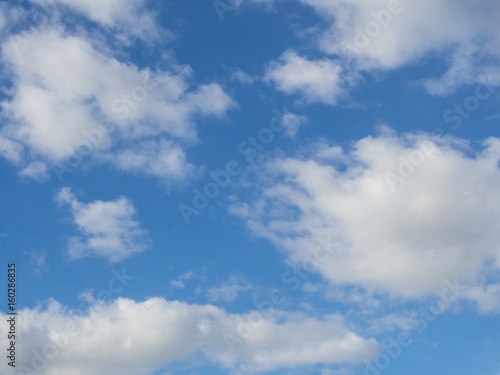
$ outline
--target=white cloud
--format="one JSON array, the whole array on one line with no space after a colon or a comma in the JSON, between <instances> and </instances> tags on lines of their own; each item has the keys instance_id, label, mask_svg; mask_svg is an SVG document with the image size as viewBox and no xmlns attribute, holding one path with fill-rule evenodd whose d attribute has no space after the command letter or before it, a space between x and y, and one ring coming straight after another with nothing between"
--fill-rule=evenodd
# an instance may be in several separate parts
<instances>
[{"instance_id":1,"label":"white cloud","mask_svg":"<svg viewBox=\"0 0 500 375\"><path fill-rule=\"evenodd\" d=\"M5 4L3 3L1 4L0 5L0 32L2 32L4 28L5 28L7 24L6 13Z\"/></svg>"},{"instance_id":2,"label":"white cloud","mask_svg":"<svg viewBox=\"0 0 500 375\"><path fill-rule=\"evenodd\" d=\"M252 288L251 284L246 280L244 278L235 276L231 276L229 280L216 287L212 287L207 290L208 297L210 301L215 302L221 301L226 302L231 302L237 299L240 293L248 290Z\"/></svg>"},{"instance_id":3,"label":"white cloud","mask_svg":"<svg viewBox=\"0 0 500 375\"><path fill-rule=\"evenodd\" d=\"M147 40L154 40L158 39L162 31L155 19L155 15L152 11L148 11L145 6L146 2L142 0L42 0L32 0L32 2L37 3L44 7L55 4L66 6L85 15L92 20L111 28L117 29L124 34L123 38L138 37Z\"/></svg>"},{"instance_id":4,"label":"white cloud","mask_svg":"<svg viewBox=\"0 0 500 375\"><path fill-rule=\"evenodd\" d=\"M366 293L368 292L359 287L346 287L329 285L324 283L319 283L311 285L304 284L304 291L318 292L318 291L322 292L323 296L322 298L327 301L332 301L339 302L346 305L354 305L360 307L361 311L365 312L369 309L376 310L381 307L381 299L378 298L371 293Z\"/></svg>"},{"instance_id":5,"label":"white cloud","mask_svg":"<svg viewBox=\"0 0 500 375\"><path fill-rule=\"evenodd\" d=\"M260 5L265 6L265 8L269 10L273 8L275 1L276 0L230 0L227 2L233 6L238 7L250 5Z\"/></svg>"},{"instance_id":6,"label":"white cloud","mask_svg":"<svg viewBox=\"0 0 500 375\"><path fill-rule=\"evenodd\" d=\"M336 104L337 100L343 93L342 87L343 83L341 75L341 67L336 63L327 59L315 61L302 57L291 51L287 51L281 56L279 60L271 63L265 72L264 80L275 83L277 89L288 94L299 93L306 102L321 102L332 105Z\"/></svg>"},{"instance_id":7,"label":"white cloud","mask_svg":"<svg viewBox=\"0 0 500 375\"><path fill-rule=\"evenodd\" d=\"M14 164L21 162L22 145L17 142L12 140L5 137L0 134L0 155L8 160Z\"/></svg>"},{"instance_id":8,"label":"white cloud","mask_svg":"<svg viewBox=\"0 0 500 375\"><path fill-rule=\"evenodd\" d=\"M181 147L170 141L166 140L147 140L140 143L129 148L117 151L113 154L104 155L105 157L113 163L118 169L129 172L138 173L155 176L164 179L180 180L195 173L195 167L186 160L186 156Z\"/></svg>"},{"instance_id":9,"label":"white cloud","mask_svg":"<svg viewBox=\"0 0 500 375\"><path fill-rule=\"evenodd\" d=\"M307 117L299 115L289 112L288 112L283 115L282 119L282 123L285 128L285 134L290 137L295 137L300 127L301 126L308 123L308 121Z\"/></svg>"},{"instance_id":10,"label":"white cloud","mask_svg":"<svg viewBox=\"0 0 500 375\"><path fill-rule=\"evenodd\" d=\"M39 251L27 251L23 254L29 256L29 264L33 267L34 271L37 275L41 275L43 272L47 270L46 262L47 256L47 252L46 250L43 250Z\"/></svg>"},{"instance_id":11,"label":"white cloud","mask_svg":"<svg viewBox=\"0 0 500 375\"><path fill-rule=\"evenodd\" d=\"M207 355L213 360L220 363L225 367L234 367L243 372L260 372L271 371L281 368L295 368L302 365L311 365L321 363L330 365L348 362L355 363L361 363L376 354L378 350L374 340L367 340L346 329L344 318L338 315L332 315L324 316L321 320L300 316L292 317L285 314L283 323L278 325L275 318L265 320L253 332L251 326L247 326L251 335L235 348L233 357L224 351L208 351ZM244 322L252 319L252 314L242 316ZM233 317L234 321L239 321L241 317Z\"/></svg>"},{"instance_id":12,"label":"white cloud","mask_svg":"<svg viewBox=\"0 0 500 375\"><path fill-rule=\"evenodd\" d=\"M274 9L274 4L275 0L214 0L212 4L221 22L225 19L227 13L237 12L244 8L251 6L258 6L265 9L265 10L270 11Z\"/></svg>"},{"instance_id":13,"label":"white cloud","mask_svg":"<svg viewBox=\"0 0 500 375\"><path fill-rule=\"evenodd\" d=\"M493 284L481 286L472 287L465 291L465 295L470 299L476 302L480 311L486 314L496 313L500 312L500 284L496 283L498 284Z\"/></svg>"},{"instance_id":14,"label":"white cloud","mask_svg":"<svg viewBox=\"0 0 500 375\"><path fill-rule=\"evenodd\" d=\"M247 86L251 85L255 82L256 78L256 77L252 76L240 69L236 69L231 72L230 77L233 80L240 82L243 86Z\"/></svg>"},{"instance_id":15,"label":"white cloud","mask_svg":"<svg viewBox=\"0 0 500 375\"><path fill-rule=\"evenodd\" d=\"M178 279L174 280L171 281L170 284L175 287L181 289L185 287L184 281L189 280L193 277L194 273L191 270L179 276Z\"/></svg>"},{"instance_id":16,"label":"white cloud","mask_svg":"<svg viewBox=\"0 0 500 375\"><path fill-rule=\"evenodd\" d=\"M4 38L10 32L12 27L22 16L25 13L21 7L16 4L8 4L4 1L0 3L0 37Z\"/></svg>"},{"instance_id":17,"label":"white cloud","mask_svg":"<svg viewBox=\"0 0 500 375\"><path fill-rule=\"evenodd\" d=\"M500 235L497 229L500 224L500 171L498 165L500 158L500 139L490 138L483 145L482 151L472 152L462 140L411 134L398 135L387 131L376 137L367 137L356 142L351 149L340 154L337 148L330 159L313 155L296 158L276 158L258 167L262 184L253 203L235 203L230 210L243 218L256 235L268 238L287 253L289 262L312 267L333 284L360 286L369 292L379 292L411 298L441 292L445 279L452 281L457 277L471 287L483 285L486 281L481 278L486 263L492 262L490 276L494 276L500 265ZM323 156L325 150L318 147Z\"/></svg>"},{"instance_id":18,"label":"white cloud","mask_svg":"<svg viewBox=\"0 0 500 375\"><path fill-rule=\"evenodd\" d=\"M331 315L316 319L294 314L273 312L265 317L256 311L250 314L229 314L213 305L189 305L183 302L153 298L140 302L121 298L109 304L94 306L89 313L83 314L72 311L53 301L45 308L25 309L19 312L19 325L20 338L26 345L18 346L18 368L23 369L35 366L35 370L43 370L46 375L68 374L77 375L89 374L98 375L132 375L145 374L158 370L175 361L189 358L200 352L210 361L222 367L241 372L265 371L311 364L335 364L347 362L359 363L366 359L371 359L377 351L377 343L372 339L364 339L346 328L343 317ZM6 325L1 325L0 330L2 347L7 347ZM8 318L5 314L0 314L3 321Z\"/></svg>"},{"instance_id":19,"label":"white cloud","mask_svg":"<svg viewBox=\"0 0 500 375\"><path fill-rule=\"evenodd\" d=\"M191 89L188 83L191 72L189 67L169 63L169 70L155 71L145 68L141 69L129 62L121 62L94 47L91 42L80 37L44 27L11 37L2 44L2 61L10 72L13 86L8 99L1 104L8 124L0 130L0 154L18 164L28 164L33 161L46 163L50 167L57 163L64 163L70 157L76 158L107 154L107 159L125 170L135 170L134 163L128 165L123 161L132 150L138 150L136 161L141 159L146 173L174 180L182 179L189 176L193 168L186 159L183 148L193 144L197 138L194 120L197 116L222 116L234 103L218 84L210 83ZM156 151L145 152L143 147L132 145L143 140L160 136L166 140L157 143ZM113 131L113 138L101 128L104 122L111 122ZM121 153L112 147L118 145L125 147ZM161 162L161 170L154 166L154 160Z\"/></svg>"},{"instance_id":20,"label":"white cloud","mask_svg":"<svg viewBox=\"0 0 500 375\"><path fill-rule=\"evenodd\" d=\"M144 251L150 246L150 241L145 230L141 229L139 224L134 218L136 212L132 203L127 199L122 197L114 201L96 201L86 204L78 201L69 188L63 188L57 196L57 200L60 205L65 204L69 205L72 213L74 223L78 226L81 236L71 237L68 242L68 254L73 258L78 258L95 255L108 258L112 262L120 261L136 253Z\"/></svg>"},{"instance_id":21,"label":"white cloud","mask_svg":"<svg viewBox=\"0 0 500 375\"><path fill-rule=\"evenodd\" d=\"M378 334L382 332L399 331L409 331L414 328L414 324L412 324L411 314L408 314L408 316L403 315L399 313L392 313L382 317L371 319L370 324L366 331L372 334Z\"/></svg>"},{"instance_id":22,"label":"white cloud","mask_svg":"<svg viewBox=\"0 0 500 375\"><path fill-rule=\"evenodd\" d=\"M34 162L28 165L28 166L18 173L19 176L26 177L39 181L44 181L48 179L48 172L47 167L44 163L40 162Z\"/></svg>"},{"instance_id":23,"label":"white cloud","mask_svg":"<svg viewBox=\"0 0 500 375\"><path fill-rule=\"evenodd\" d=\"M426 86L431 93L446 93L460 85L475 82L478 76L491 74L496 77L496 83L500 82L500 72L497 67L499 58L500 32L495 26L500 15L500 7L498 3L487 0L470 0L458 2L451 0L396 1L378 0L300 0L305 4L312 6L320 16L330 22L330 28L319 35L318 42L321 50L327 54L352 57L355 65L360 70L385 69L394 69L413 62L432 53L438 53L448 57L449 70L443 77L427 82Z\"/></svg>"}]
</instances>

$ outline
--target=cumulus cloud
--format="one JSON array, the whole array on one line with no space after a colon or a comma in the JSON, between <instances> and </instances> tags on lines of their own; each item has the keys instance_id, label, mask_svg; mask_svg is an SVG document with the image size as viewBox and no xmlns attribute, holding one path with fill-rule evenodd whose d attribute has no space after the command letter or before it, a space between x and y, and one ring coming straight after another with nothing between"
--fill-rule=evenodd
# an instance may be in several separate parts
<instances>
[{"instance_id":1,"label":"cumulus cloud","mask_svg":"<svg viewBox=\"0 0 500 375\"><path fill-rule=\"evenodd\" d=\"M500 5L496 2L485 0L478 1L472 0L457 2L450 0L435 1L431 0L418 1L406 0L397 1L375 0L300 0L310 6L329 23L329 27L318 35L318 43L321 50L327 54L340 57L348 57L358 69L365 70L380 69L394 69L413 62L433 53L441 54L446 51L449 69L441 78L426 77L425 85L431 93L442 94L451 91L460 85L475 82L479 75L492 75L497 83L500 82L500 73L498 69L500 37L500 33L495 25L500 14Z\"/></svg>"},{"instance_id":2,"label":"cumulus cloud","mask_svg":"<svg viewBox=\"0 0 500 375\"><path fill-rule=\"evenodd\" d=\"M324 143L314 147L309 154L293 158L275 157L259 168L261 178L254 201L250 203L237 202L231 206L231 211L243 218L256 235L268 238L284 251L290 262L312 268L333 284L340 286L359 286L368 291L413 298L441 292L446 279L452 281L459 278L470 287L488 285L485 274L494 277L500 265L500 237L497 229L500 224L500 194L498 188L500 181L500 140L496 138L487 139L480 150L472 151L465 141L448 137L443 138L427 134L395 134L387 130L375 137L370 136L357 141L348 151L333 146L332 152L326 152Z\"/></svg>"},{"instance_id":3,"label":"cumulus cloud","mask_svg":"<svg viewBox=\"0 0 500 375\"><path fill-rule=\"evenodd\" d=\"M96 201L86 204L78 201L69 188L62 188L57 196L57 202L61 205L69 205L73 221L77 226L82 235L73 237L68 240L68 253L71 258L80 258L94 255L108 258L112 262L118 262L132 255L146 250L150 245L150 241L145 230L141 229L140 225L134 218L136 212L132 202L123 197L113 201Z\"/></svg>"},{"instance_id":4,"label":"cumulus cloud","mask_svg":"<svg viewBox=\"0 0 500 375\"><path fill-rule=\"evenodd\" d=\"M332 61L327 59L315 61L303 57L292 51L287 51L281 56L279 60L271 63L265 72L264 80L274 83L277 89L287 94L291 94L298 93L306 102L320 102L333 105L342 94L342 86L341 67Z\"/></svg>"},{"instance_id":5,"label":"cumulus cloud","mask_svg":"<svg viewBox=\"0 0 500 375\"><path fill-rule=\"evenodd\" d=\"M52 300L46 307L26 308L19 312L19 330L25 345L18 347L19 369L42 371L47 375L65 374L124 375L146 374L161 369L175 361L186 359L201 352L206 359L221 367L240 372L268 371L305 365L321 364L357 363L372 358L378 349L375 340L363 338L346 328L344 319L337 315L330 315L317 319L304 317L300 315L280 312L271 312L265 316L257 311L247 314L229 314L213 305L190 305L182 302L153 298L140 302L121 298L109 304L91 305L90 311L85 313L73 311ZM7 348L6 326L2 325L0 343ZM7 320L6 314L0 314L2 319Z\"/></svg>"},{"instance_id":6,"label":"cumulus cloud","mask_svg":"<svg viewBox=\"0 0 500 375\"><path fill-rule=\"evenodd\" d=\"M271 371L281 368L295 368L302 365L312 365L320 363L331 365L348 362L355 363L361 363L376 354L378 350L375 341L371 339L367 340L346 328L344 318L338 315L323 316L321 320L302 316L294 317L286 314L281 318L285 321L281 324L277 323L276 317L265 319L254 331L250 325L246 327L240 325L240 332L246 328L249 336L243 340L236 338L234 334L225 338L229 345L234 348L234 355L221 351L207 351L208 357L228 368L236 368L243 372L260 372ZM255 314L250 313L239 317L233 316L231 326L235 325L234 321L251 321ZM234 347L236 341L241 344Z\"/></svg>"},{"instance_id":7,"label":"cumulus cloud","mask_svg":"<svg viewBox=\"0 0 500 375\"><path fill-rule=\"evenodd\" d=\"M6 124L0 130L0 154L25 170L24 175L39 175L43 168L39 163L44 163L48 169L61 163L65 165L68 159L106 155L106 160L124 170L135 170L139 159L143 160L145 173L176 181L190 176L194 167L188 162L183 150L197 141L195 119L200 116L223 116L228 108L234 105L233 101L217 83L209 83L193 88L189 83L192 72L190 68L171 62L162 69L139 68L130 62L120 62L107 51L103 51L82 36L66 34L60 26L55 27L41 26L9 37L2 45L2 62L9 73L12 84L6 99L1 104ZM142 141L146 142L153 137L160 137L165 140L157 142L156 150L146 155L142 146L132 146ZM135 160L126 157L133 149L140 153ZM157 170L150 164L155 160L161 164L161 170ZM38 162L27 169L28 164ZM132 162L126 166L125 159Z\"/></svg>"}]
</instances>

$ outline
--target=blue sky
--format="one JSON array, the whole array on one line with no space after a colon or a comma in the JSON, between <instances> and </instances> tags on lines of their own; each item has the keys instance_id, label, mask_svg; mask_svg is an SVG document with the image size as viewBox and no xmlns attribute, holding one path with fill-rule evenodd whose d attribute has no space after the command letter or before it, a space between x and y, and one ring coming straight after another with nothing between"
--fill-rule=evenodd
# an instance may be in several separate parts
<instances>
[{"instance_id":1,"label":"blue sky","mask_svg":"<svg viewBox=\"0 0 500 375\"><path fill-rule=\"evenodd\" d=\"M280 374L359 375L440 373L499 375L500 249L500 179L499 88L500 5L494 1L320 0L121 1L35 0L0 2L0 174L0 255L4 274L10 261L17 264L18 339L16 369L2 359L0 373L57 375ZM0 344L7 349L7 284L1 291Z\"/></svg>"}]
</instances>

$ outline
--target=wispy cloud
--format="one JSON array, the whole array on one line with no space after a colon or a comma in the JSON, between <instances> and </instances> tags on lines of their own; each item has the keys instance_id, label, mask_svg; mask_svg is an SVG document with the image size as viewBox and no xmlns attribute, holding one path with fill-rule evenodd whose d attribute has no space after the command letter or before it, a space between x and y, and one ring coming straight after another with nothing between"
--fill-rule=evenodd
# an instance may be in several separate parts
<instances>
[{"instance_id":1,"label":"wispy cloud","mask_svg":"<svg viewBox=\"0 0 500 375\"><path fill-rule=\"evenodd\" d=\"M191 270L181 275L176 279L171 281L170 283L173 287L181 289L185 288L184 280L185 281L191 280L194 275L194 272Z\"/></svg>"},{"instance_id":2,"label":"wispy cloud","mask_svg":"<svg viewBox=\"0 0 500 375\"><path fill-rule=\"evenodd\" d=\"M222 283L218 286L209 288L207 291L207 294L210 301L217 302L231 302L235 300L239 297L239 293L247 291L253 288L251 284L244 278L240 276L231 276L230 279Z\"/></svg>"},{"instance_id":3,"label":"wispy cloud","mask_svg":"<svg viewBox=\"0 0 500 375\"><path fill-rule=\"evenodd\" d=\"M33 267L34 271L37 275L40 275L48 270L48 267L46 266L47 252L46 250L42 250L40 251L28 251L24 253L25 255L29 257L29 264Z\"/></svg>"},{"instance_id":4,"label":"wispy cloud","mask_svg":"<svg viewBox=\"0 0 500 375\"><path fill-rule=\"evenodd\" d=\"M86 204L78 201L69 188L62 188L57 196L57 202L61 205L66 205L70 208L73 222L77 225L81 235L72 237L68 241L68 255L74 259L91 256L107 257L111 262L118 262L136 253L142 252L150 247L150 240L147 233L134 218L136 212L132 203L125 196L113 201L96 201Z\"/></svg>"}]
</instances>

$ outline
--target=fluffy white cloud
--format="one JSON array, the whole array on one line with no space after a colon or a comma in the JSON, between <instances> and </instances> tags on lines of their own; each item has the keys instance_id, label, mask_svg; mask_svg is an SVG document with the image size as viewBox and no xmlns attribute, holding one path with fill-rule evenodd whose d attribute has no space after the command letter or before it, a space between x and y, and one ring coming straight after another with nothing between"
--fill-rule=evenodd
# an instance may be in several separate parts
<instances>
[{"instance_id":1,"label":"fluffy white cloud","mask_svg":"<svg viewBox=\"0 0 500 375\"><path fill-rule=\"evenodd\" d=\"M312 267L333 284L361 286L366 290L413 298L441 292L446 279L452 281L458 277L470 287L486 285L488 276L494 277L500 266L500 192L498 188L500 181L500 139L492 138L485 142L481 151L470 151L464 141L421 134L396 135L386 129L378 136L361 139L344 152L337 147L326 153L324 143L312 147L313 154L295 158L275 158L259 168L261 186L253 203L235 203L230 210L242 217L257 235L268 238L285 251L290 262Z\"/></svg>"},{"instance_id":2,"label":"fluffy white cloud","mask_svg":"<svg viewBox=\"0 0 500 375\"><path fill-rule=\"evenodd\" d=\"M495 26L500 15L500 6L497 2L486 0L469 0L457 2L450 0L426 0L420 1L402 0L300 0L305 4L312 6L320 16L330 22L330 27L319 36L319 46L326 54L353 57L355 66L362 70L381 69L393 69L412 62L434 52L439 53L445 52L451 69L441 78L427 81L426 86L432 93L443 94L462 84L474 82L479 75L492 75L496 82L500 82L500 72L497 67L500 56L500 31Z\"/></svg>"},{"instance_id":3,"label":"fluffy white cloud","mask_svg":"<svg viewBox=\"0 0 500 375\"><path fill-rule=\"evenodd\" d=\"M316 319L288 313L274 312L264 315L256 311L245 315L229 314L213 305L190 305L182 302L153 298L140 302L121 298L109 304L92 306L89 312L84 314L69 310L52 300L46 308L24 309L18 313L18 328L21 335L20 340L27 344L18 347L19 370L43 371L47 375L69 374L74 375L92 374L97 375L131 375L146 374L179 360L186 359L200 352L209 360L222 367L242 372L272 370L310 364L335 364L349 362L357 363L370 358L377 352L377 343L372 339L364 339L346 328L342 316L331 315ZM7 346L6 324L0 327L2 348ZM3 320L7 319L6 314L0 314Z\"/></svg>"},{"instance_id":4,"label":"fluffy white cloud","mask_svg":"<svg viewBox=\"0 0 500 375\"><path fill-rule=\"evenodd\" d=\"M233 351L207 350L206 355L214 361L220 363L225 367L236 368L242 372L254 372L271 371L281 368L295 368L302 365L325 364L335 364L347 362L360 363L368 359L378 352L377 345L373 339L366 340L355 333L346 329L344 318L338 315L332 315L324 316L321 320L305 317L300 314L296 316L285 314L265 319L253 330L251 325L241 325L241 321L250 322L256 318L256 312L240 316L231 316L230 321L230 327L238 326L237 333L250 336L242 340L233 334L229 346L233 347ZM278 324L278 319L283 322Z\"/></svg>"},{"instance_id":5,"label":"fluffy white cloud","mask_svg":"<svg viewBox=\"0 0 500 375\"><path fill-rule=\"evenodd\" d=\"M8 123L0 132L0 154L17 164L28 158L51 165L65 161L69 157L76 157L107 153L107 158L124 170L133 170L142 162L146 173L174 180L189 176L194 168L187 162L182 147L196 142L196 129L193 121L196 116L221 116L234 103L218 84L210 83L191 90L188 81L192 70L188 67L169 63L169 70L155 71L146 68L141 69L130 63L124 63L95 48L91 42L78 36L65 34L52 28L46 27L11 37L2 44L2 61L12 75L13 86L8 99L1 104ZM129 146L128 151L116 152L113 146L119 143L121 147L158 136L168 139L157 143L156 149L147 152L140 146ZM114 130L112 139L102 125L108 121ZM136 158L128 157L130 150L139 150ZM160 161L161 166L152 167L154 160Z\"/></svg>"},{"instance_id":6,"label":"fluffy white cloud","mask_svg":"<svg viewBox=\"0 0 500 375\"><path fill-rule=\"evenodd\" d=\"M78 226L81 236L77 237L71 237L68 242L68 254L73 258L78 258L95 255L108 258L112 262L117 262L136 253L146 250L150 246L150 241L145 230L141 229L139 224L134 218L136 213L132 203L127 199L122 197L114 201L96 201L86 204L78 201L69 188L63 188L57 196L57 200L60 205L65 204L69 205L72 213L74 223Z\"/></svg>"},{"instance_id":7,"label":"fluffy white cloud","mask_svg":"<svg viewBox=\"0 0 500 375\"><path fill-rule=\"evenodd\" d=\"M281 56L279 60L271 63L267 69L264 78L267 81L273 82L279 90L288 94L300 93L305 101L310 102L317 101L332 105L336 104L338 97L342 95L342 87L343 83L341 75L341 67L336 63L327 59L315 61L302 57L291 51L287 51Z\"/></svg>"}]
</instances>

